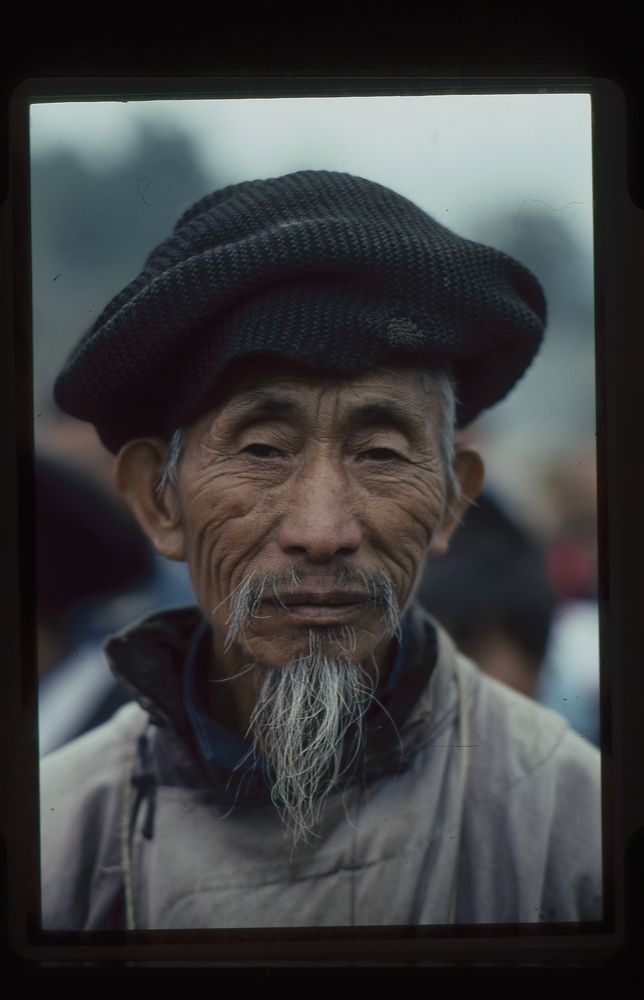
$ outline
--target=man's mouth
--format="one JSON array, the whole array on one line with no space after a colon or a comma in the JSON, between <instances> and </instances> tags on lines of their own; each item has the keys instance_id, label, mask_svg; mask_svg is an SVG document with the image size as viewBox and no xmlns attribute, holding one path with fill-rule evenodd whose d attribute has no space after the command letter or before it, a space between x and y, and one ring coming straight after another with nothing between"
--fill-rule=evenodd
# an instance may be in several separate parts
<instances>
[{"instance_id":1,"label":"man's mouth","mask_svg":"<svg viewBox=\"0 0 644 1000\"><path fill-rule=\"evenodd\" d=\"M306 591L295 595L284 595L270 601L274 607L299 623L311 625L331 625L348 623L364 610L368 599L364 593L354 592L327 591L321 592Z\"/></svg>"}]
</instances>

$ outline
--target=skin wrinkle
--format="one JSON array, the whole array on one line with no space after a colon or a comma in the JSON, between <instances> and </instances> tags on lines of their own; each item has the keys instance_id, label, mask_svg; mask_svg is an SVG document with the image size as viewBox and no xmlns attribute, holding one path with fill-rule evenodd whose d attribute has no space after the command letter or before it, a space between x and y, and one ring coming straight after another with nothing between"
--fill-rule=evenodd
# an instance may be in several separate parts
<instances>
[{"instance_id":1,"label":"skin wrinkle","mask_svg":"<svg viewBox=\"0 0 644 1000\"><path fill-rule=\"evenodd\" d=\"M350 378L329 380L289 362L267 363L250 364L230 387L226 401L190 426L174 475L160 496L157 485L168 451L161 439L142 439L124 447L117 460L117 480L140 522L162 555L187 561L196 598L213 626L215 686L209 699L212 717L242 737L252 734L254 749L269 762L278 754L274 791L297 840L316 824L324 795L319 782L330 771L337 781L338 751L348 720L358 721L379 675L385 680L392 656L391 637L418 581L426 555L441 555L468 502L451 491L443 460L440 397L414 369L381 369ZM313 627L284 601L298 593L338 591L370 598L339 617ZM479 492L483 465L472 449L462 448L453 464L457 480L469 497ZM396 611L389 616L383 594L390 588ZM285 717L291 727L280 737ZM269 408L257 412L262 399Z\"/></svg>"}]
</instances>

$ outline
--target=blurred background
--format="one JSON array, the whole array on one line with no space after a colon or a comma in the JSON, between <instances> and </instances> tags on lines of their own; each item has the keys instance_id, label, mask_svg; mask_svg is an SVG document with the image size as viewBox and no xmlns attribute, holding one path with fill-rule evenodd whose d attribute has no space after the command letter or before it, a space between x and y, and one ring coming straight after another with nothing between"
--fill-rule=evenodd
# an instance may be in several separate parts
<instances>
[{"instance_id":1,"label":"blurred background","mask_svg":"<svg viewBox=\"0 0 644 1000\"><path fill-rule=\"evenodd\" d=\"M427 565L418 596L451 630L463 650L488 672L565 715L589 740L599 742L599 675L597 587L591 112L589 95L540 95L289 98L33 104L30 115L35 437L37 464L40 711L40 755L106 719L128 697L115 686L99 650L104 637L156 608L193 600L185 567L154 555L113 485L113 457L101 445L92 427L61 414L52 401L52 385L69 352L111 299L142 270L148 253L169 234L182 212L207 193L226 184L304 169L342 170L387 184L462 236L500 248L528 266L543 283L550 316L544 345L525 377L508 397L461 434L481 450L487 469L485 496L468 514L449 554Z\"/></svg>"}]
</instances>

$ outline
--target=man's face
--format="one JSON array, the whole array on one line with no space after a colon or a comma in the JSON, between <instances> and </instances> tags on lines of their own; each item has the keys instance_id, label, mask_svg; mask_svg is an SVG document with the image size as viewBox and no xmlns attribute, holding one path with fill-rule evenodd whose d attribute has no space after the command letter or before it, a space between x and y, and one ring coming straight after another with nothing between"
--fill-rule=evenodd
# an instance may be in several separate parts
<instances>
[{"instance_id":1,"label":"man's face","mask_svg":"<svg viewBox=\"0 0 644 1000\"><path fill-rule=\"evenodd\" d=\"M177 498L183 557L187 559L195 595L213 625L217 658L227 660L231 669L249 657L270 668L277 668L310 649L311 634L319 636L327 656L346 655L346 635L351 634L351 659L358 663L381 657L389 643L381 609L367 598L370 577L389 579L401 611L410 598L426 554L441 551L450 528L446 477L440 455L440 405L413 369L381 369L351 378L325 380L294 364L263 359L247 365L229 383L225 401L193 425L178 470ZM227 650L232 597L249 577L260 585L262 599L237 641ZM293 569L301 588L293 588Z\"/></svg>"}]
</instances>

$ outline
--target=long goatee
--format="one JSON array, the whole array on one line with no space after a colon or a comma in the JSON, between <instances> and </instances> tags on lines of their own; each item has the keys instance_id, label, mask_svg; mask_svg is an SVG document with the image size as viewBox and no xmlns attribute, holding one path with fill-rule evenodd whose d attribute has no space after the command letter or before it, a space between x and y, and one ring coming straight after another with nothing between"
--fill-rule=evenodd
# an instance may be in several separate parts
<instances>
[{"instance_id":1,"label":"long goatee","mask_svg":"<svg viewBox=\"0 0 644 1000\"><path fill-rule=\"evenodd\" d=\"M269 767L272 799L293 836L293 845L310 833L319 822L327 799L359 751L363 737L363 717L373 695L376 683L371 681L361 665L353 661L356 639L353 627L344 625L339 627L316 627L309 630L307 651L276 669L255 662L248 677L255 688L255 702L248 729L252 752L261 757ZM294 569L286 573L247 577L232 594L225 648L244 639L246 631L262 602L270 598L277 606L284 606L281 598L302 592L303 575ZM394 587L388 576L339 565L333 577L334 587L359 588L382 618L382 639L392 637L399 632L399 607ZM352 726L355 730L353 753L347 764L342 765L345 737ZM341 650L341 656L328 656L330 643Z\"/></svg>"},{"instance_id":2,"label":"long goatee","mask_svg":"<svg viewBox=\"0 0 644 1000\"><path fill-rule=\"evenodd\" d=\"M299 657L281 669L268 671L259 690L249 726L253 751L268 763L271 773L271 796L293 838L293 843L307 836L320 820L327 798L341 779L344 739L351 725L356 727L353 757L357 754L362 741L362 718L373 693L373 684L360 666L351 662L314 654Z\"/></svg>"}]
</instances>

